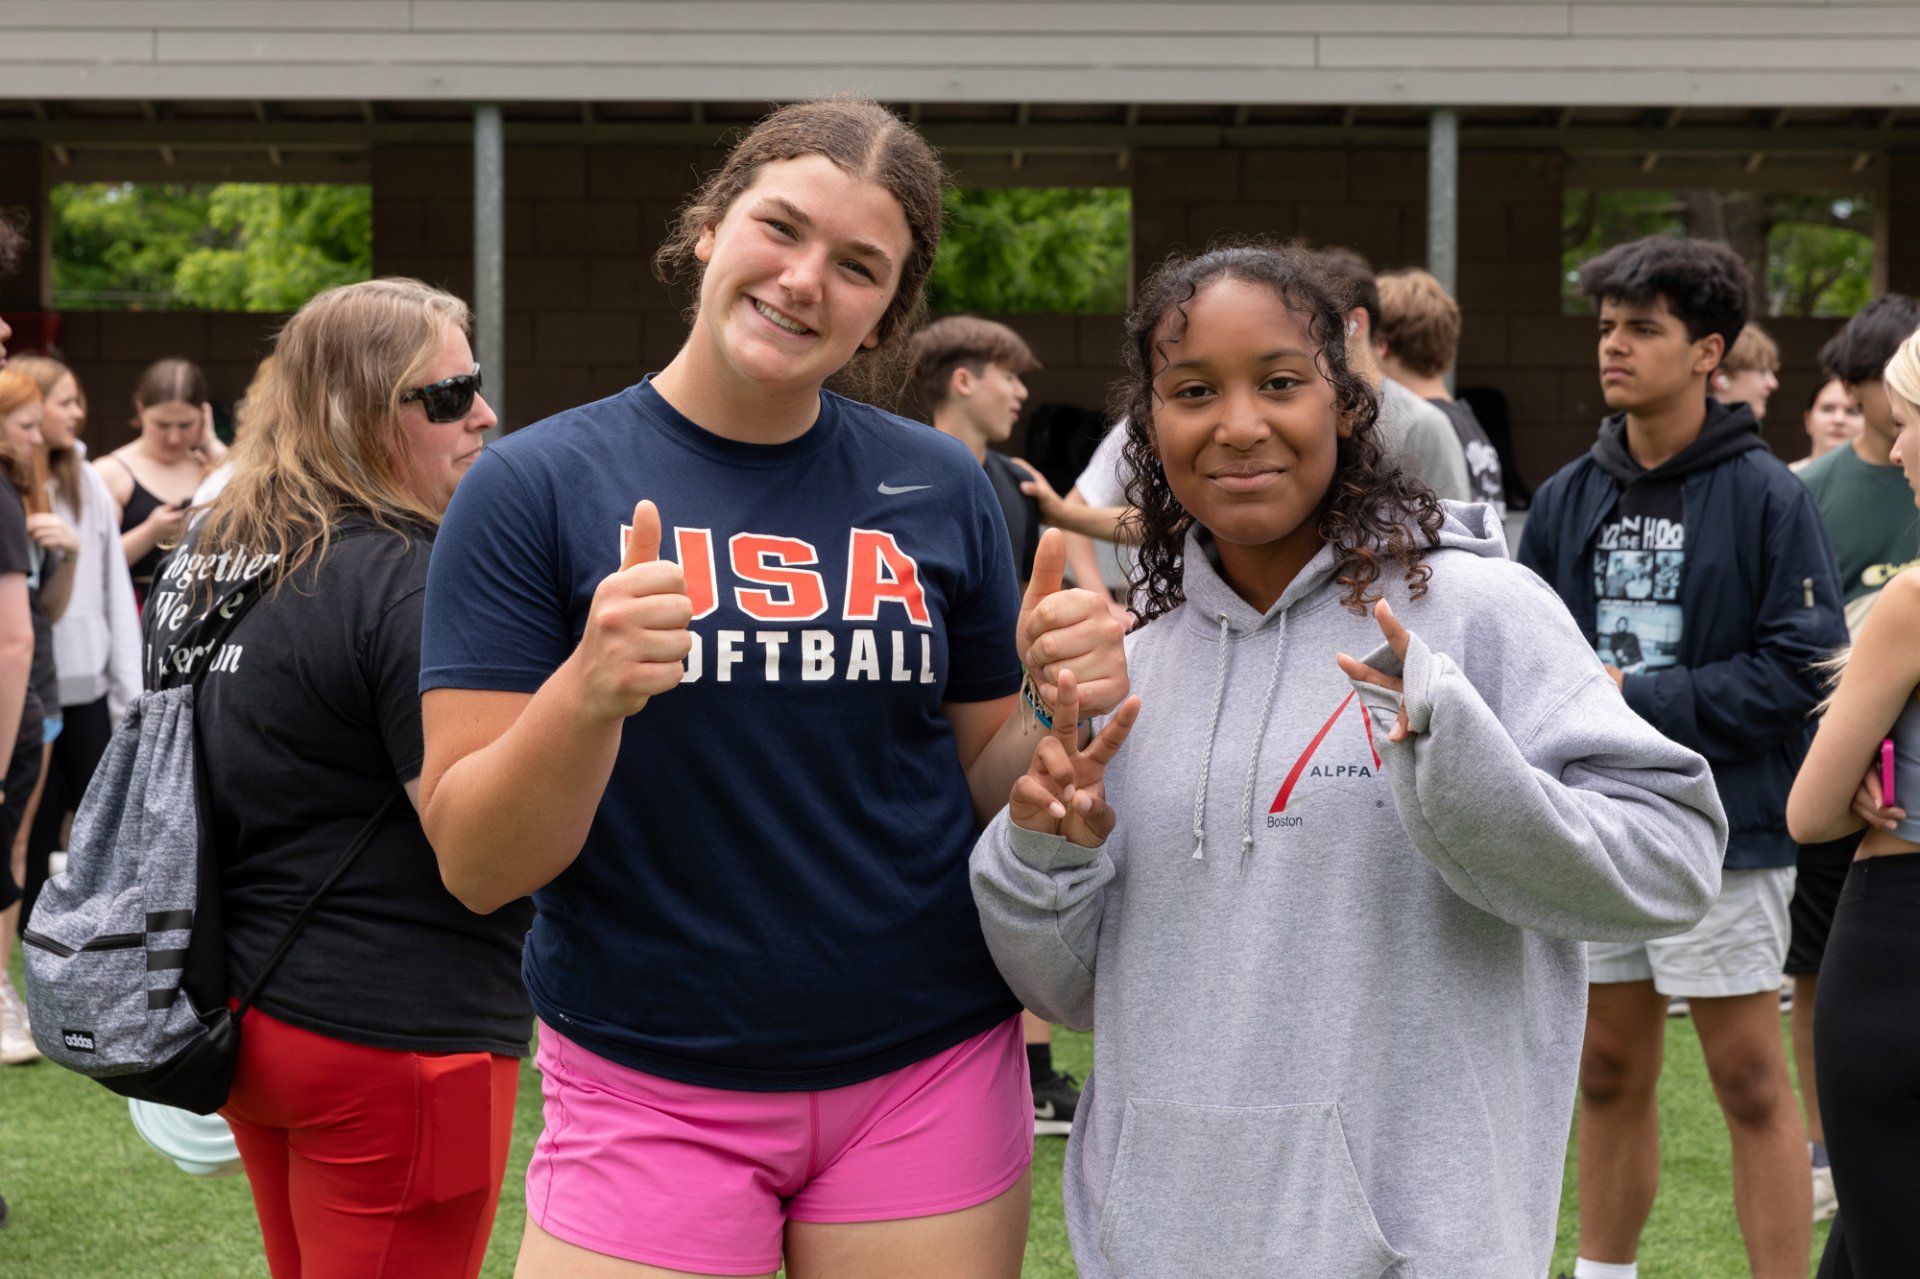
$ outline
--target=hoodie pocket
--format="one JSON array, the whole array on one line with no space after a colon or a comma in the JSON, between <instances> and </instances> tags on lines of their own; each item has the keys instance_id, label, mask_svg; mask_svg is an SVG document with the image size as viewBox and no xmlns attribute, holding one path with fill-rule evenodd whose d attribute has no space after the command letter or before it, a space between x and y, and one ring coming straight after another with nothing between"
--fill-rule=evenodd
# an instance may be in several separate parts
<instances>
[{"instance_id":1,"label":"hoodie pocket","mask_svg":"<svg viewBox=\"0 0 1920 1279\"><path fill-rule=\"evenodd\" d=\"M1383 1237L1355 1171L1334 1102L1272 1107L1226 1107L1134 1099L1127 1102L1120 1143L1101 1221L1099 1245L1117 1279L1169 1279L1174 1276L1312 1276L1316 1279L1383 1279L1405 1260Z\"/></svg>"}]
</instances>

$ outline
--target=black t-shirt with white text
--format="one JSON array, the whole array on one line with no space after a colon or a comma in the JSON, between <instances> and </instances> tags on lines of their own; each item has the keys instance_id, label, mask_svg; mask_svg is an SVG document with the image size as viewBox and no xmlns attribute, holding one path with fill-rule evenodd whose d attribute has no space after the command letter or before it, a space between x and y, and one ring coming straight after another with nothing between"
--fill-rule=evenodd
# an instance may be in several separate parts
<instances>
[{"instance_id":1,"label":"black t-shirt with white text","mask_svg":"<svg viewBox=\"0 0 1920 1279\"><path fill-rule=\"evenodd\" d=\"M421 616L432 532L383 530L364 518L343 522L317 569L310 559L240 620L227 643L200 659L212 663L194 699L212 812L209 827L219 856L224 929L232 990L243 990L279 940L291 918L398 784L418 777L424 755L419 692ZM257 1001L274 1018L344 1041L400 1051L526 1053L532 1008L520 979L520 953L533 908L525 898L486 916L473 914L447 891L414 809L404 798L393 805L350 870L321 900ZM149 644L174 645L195 633L209 579L222 599L269 563L268 555L200 556L191 540L163 563L143 612Z\"/></svg>"},{"instance_id":2,"label":"black t-shirt with white text","mask_svg":"<svg viewBox=\"0 0 1920 1279\"><path fill-rule=\"evenodd\" d=\"M1603 661L1628 675L1656 671L1675 665L1685 622L1679 596L1685 563L1686 534L1682 484L1678 481L1637 482L1624 487L1614 508L1595 535L1592 560L1597 608L1596 648Z\"/></svg>"}]
</instances>

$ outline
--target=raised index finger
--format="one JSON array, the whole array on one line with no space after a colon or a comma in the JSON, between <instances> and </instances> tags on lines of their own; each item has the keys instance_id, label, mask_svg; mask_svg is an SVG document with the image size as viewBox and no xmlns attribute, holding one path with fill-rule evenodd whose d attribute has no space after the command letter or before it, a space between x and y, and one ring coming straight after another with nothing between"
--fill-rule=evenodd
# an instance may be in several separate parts
<instances>
[{"instance_id":1,"label":"raised index finger","mask_svg":"<svg viewBox=\"0 0 1920 1279\"><path fill-rule=\"evenodd\" d=\"M1396 657L1404 661L1406 657L1409 641L1409 633L1394 614L1388 602L1383 597L1375 606L1375 617L1383 635Z\"/></svg>"},{"instance_id":2,"label":"raised index finger","mask_svg":"<svg viewBox=\"0 0 1920 1279\"><path fill-rule=\"evenodd\" d=\"M657 507L651 500L642 500L636 505L621 564L621 571L657 560L662 538L661 525Z\"/></svg>"}]
</instances>

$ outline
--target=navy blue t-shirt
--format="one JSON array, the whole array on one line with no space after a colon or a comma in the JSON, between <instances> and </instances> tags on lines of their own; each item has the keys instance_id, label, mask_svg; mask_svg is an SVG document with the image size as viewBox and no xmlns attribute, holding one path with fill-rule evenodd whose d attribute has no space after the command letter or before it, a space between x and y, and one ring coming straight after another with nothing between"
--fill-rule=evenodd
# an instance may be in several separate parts
<instances>
[{"instance_id":1,"label":"navy blue t-shirt","mask_svg":"<svg viewBox=\"0 0 1920 1279\"><path fill-rule=\"evenodd\" d=\"M645 383L525 429L486 450L459 487L434 547L425 612L421 687L535 692L579 642L596 586L618 566L635 501L652 498L663 519L662 555L684 566L696 616L686 679L627 722L610 781L579 857L537 895L523 971L538 1015L590 1050L638 1070L704 1086L773 1091L835 1087L875 1077L934 1054L1012 1015L1018 1008L987 954L966 876L976 819L942 703L990 700L1016 692L1021 675L1013 639L1018 604L1007 536L988 477L962 444L923 426L825 392L818 422L799 439L773 446L733 442L699 428Z\"/></svg>"}]
</instances>

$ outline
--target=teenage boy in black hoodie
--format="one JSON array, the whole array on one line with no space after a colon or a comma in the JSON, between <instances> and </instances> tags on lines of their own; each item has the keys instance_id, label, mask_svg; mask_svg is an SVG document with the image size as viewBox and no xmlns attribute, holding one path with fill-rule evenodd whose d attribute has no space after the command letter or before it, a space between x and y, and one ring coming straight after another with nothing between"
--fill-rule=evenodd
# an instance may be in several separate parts
<instances>
[{"instance_id":1,"label":"teenage boy in black hoodie","mask_svg":"<svg viewBox=\"0 0 1920 1279\"><path fill-rule=\"evenodd\" d=\"M1667 736L1700 752L1710 761L1731 828L1720 899L1704 921L1688 934L1639 945L1592 944L1578 1137L1581 1279L1633 1279L1640 1232L1653 1204L1658 1174L1657 1086L1669 996L1686 996L1731 1137L1736 1207L1755 1279L1804 1279L1809 1259L1811 1199L1804 1131L1789 1079L1777 1005L1797 849L1784 827L1785 800L1812 733L1808 715L1822 695L1815 663L1846 642L1833 554L1813 503L1792 473L1765 449L1750 409L1708 400L1708 380L1747 318L1750 278L1737 254L1715 242L1652 237L1609 250L1582 269L1581 286L1598 307L1600 384L1611 414L1589 454L1562 469L1536 494L1517 557L1557 589L1633 708Z\"/></svg>"}]
</instances>

